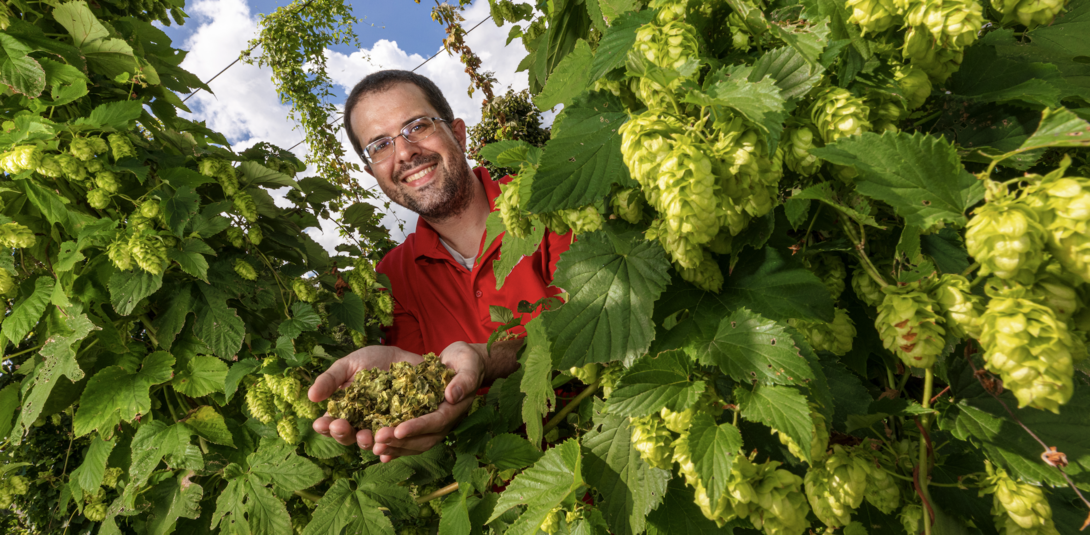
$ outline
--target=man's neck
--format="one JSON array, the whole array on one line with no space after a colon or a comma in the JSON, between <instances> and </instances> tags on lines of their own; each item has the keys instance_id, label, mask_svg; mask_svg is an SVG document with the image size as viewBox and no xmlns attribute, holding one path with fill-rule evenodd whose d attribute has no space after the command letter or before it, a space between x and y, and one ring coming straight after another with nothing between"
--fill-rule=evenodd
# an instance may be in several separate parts
<instances>
[{"instance_id":1,"label":"man's neck","mask_svg":"<svg viewBox=\"0 0 1090 535\"><path fill-rule=\"evenodd\" d=\"M459 213L443 220L437 220L425 219L446 243L457 251L464 257L471 258L478 255L482 238L486 230L486 224L490 209L489 203L482 183L474 177L472 184L471 200L465 209Z\"/></svg>"}]
</instances>

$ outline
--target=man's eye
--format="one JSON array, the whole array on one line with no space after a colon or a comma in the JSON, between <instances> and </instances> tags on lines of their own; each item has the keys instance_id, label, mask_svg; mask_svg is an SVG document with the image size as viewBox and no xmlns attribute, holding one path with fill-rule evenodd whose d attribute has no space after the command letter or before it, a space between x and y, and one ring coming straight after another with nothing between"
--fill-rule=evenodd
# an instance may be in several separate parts
<instances>
[{"instance_id":1,"label":"man's eye","mask_svg":"<svg viewBox=\"0 0 1090 535\"><path fill-rule=\"evenodd\" d=\"M384 150L390 146L390 140L382 140L378 142L374 145L374 149L376 152Z\"/></svg>"},{"instance_id":2,"label":"man's eye","mask_svg":"<svg viewBox=\"0 0 1090 535\"><path fill-rule=\"evenodd\" d=\"M418 124L413 124L408 127L409 130L408 134L413 134L418 132L424 128L424 125L421 123L416 123Z\"/></svg>"}]
</instances>

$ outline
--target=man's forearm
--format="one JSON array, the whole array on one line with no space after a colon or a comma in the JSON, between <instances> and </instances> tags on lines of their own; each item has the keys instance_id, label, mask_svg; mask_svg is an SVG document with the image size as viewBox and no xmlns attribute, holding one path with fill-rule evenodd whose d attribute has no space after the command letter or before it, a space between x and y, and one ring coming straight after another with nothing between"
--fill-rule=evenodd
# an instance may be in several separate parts
<instances>
[{"instance_id":1,"label":"man's forearm","mask_svg":"<svg viewBox=\"0 0 1090 535\"><path fill-rule=\"evenodd\" d=\"M487 348L487 344L470 344L481 356L484 362L484 377L481 386L489 386L497 379L509 376L518 368L517 355L524 342L523 338L495 342L491 347L491 352Z\"/></svg>"}]
</instances>

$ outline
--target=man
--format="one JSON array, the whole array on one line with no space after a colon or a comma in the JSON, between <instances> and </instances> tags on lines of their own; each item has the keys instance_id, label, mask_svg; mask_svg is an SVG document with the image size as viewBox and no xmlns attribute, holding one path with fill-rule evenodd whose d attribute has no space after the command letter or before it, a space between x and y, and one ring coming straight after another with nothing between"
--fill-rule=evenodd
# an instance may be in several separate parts
<instances>
[{"instance_id":1,"label":"man","mask_svg":"<svg viewBox=\"0 0 1090 535\"><path fill-rule=\"evenodd\" d=\"M547 233L536 254L519 262L498 291L491 263L498 257L500 243L485 244L486 221L501 190L482 167L471 171L465 156L466 126L462 119L455 119L444 96L429 79L411 72L390 70L373 73L354 86L345 105L345 125L351 144L389 199L420 214L417 229L379 263L376 270L389 276L395 305L393 326L386 331L386 345L364 347L335 362L310 388L308 395L315 403L326 399L337 389L348 385L358 370L376 367L387 368L393 362L406 361L417 365L425 352L438 352L443 363L456 372L436 412L375 432L355 429L345 420L324 416L313 423L316 431L346 445L354 443L377 454L384 463L399 456L425 452L441 440L467 412L479 387L511 373L518 367L515 355L522 342L518 339L493 344L490 354L484 344L496 325L490 320L489 305L499 305L513 310L521 299L533 302L560 292L549 286L558 256L570 246L571 237Z\"/></svg>"}]
</instances>

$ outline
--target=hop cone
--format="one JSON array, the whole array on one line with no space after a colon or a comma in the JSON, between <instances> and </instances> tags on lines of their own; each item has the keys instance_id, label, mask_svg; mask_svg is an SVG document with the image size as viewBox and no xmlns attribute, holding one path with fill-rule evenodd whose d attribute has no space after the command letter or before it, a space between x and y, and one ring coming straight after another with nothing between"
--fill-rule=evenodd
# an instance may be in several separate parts
<instances>
[{"instance_id":1,"label":"hop cone","mask_svg":"<svg viewBox=\"0 0 1090 535\"><path fill-rule=\"evenodd\" d=\"M148 219L155 219L160 213L160 206L158 202L153 199L150 199L143 202L140 206L140 212L142 216Z\"/></svg>"},{"instance_id":2,"label":"hop cone","mask_svg":"<svg viewBox=\"0 0 1090 535\"><path fill-rule=\"evenodd\" d=\"M69 147L69 151L71 155L82 161L88 161L97 156L95 155L105 151L96 151L95 149L99 147L88 138L74 138Z\"/></svg>"},{"instance_id":3,"label":"hop cone","mask_svg":"<svg viewBox=\"0 0 1090 535\"><path fill-rule=\"evenodd\" d=\"M87 192L87 200L89 205L94 208L99 209L105 208L110 204L111 196L108 191L101 189L95 189Z\"/></svg>"},{"instance_id":4,"label":"hop cone","mask_svg":"<svg viewBox=\"0 0 1090 535\"><path fill-rule=\"evenodd\" d=\"M820 169L822 162L817 156L810 153L810 149L815 147L814 139L815 135L813 130L806 126L789 129L783 137L788 141L784 155L784 162L791 170L803 176L810 176L814 174Z\"/></svg>"},{"instance_id":5,"label":"hop cone","mask_svg":"<svg viewBox=\"0 0 1090 535\"><path fill-rule=\"evenodd\" d=\"M859 24L864 36L868 33L878 33L886 30L894 25L896 9L892 0L847 0L847 9L852 12L848 22Z\"/></svg>"},{"instance_id":6,"label":"hop cone","mask_svg":"<svg viewBox=\"0 0 1090 535\"><path fill-rule=\"evenodd\" d=\"M1044 207L1038 212L1047 217L1047 230L1049 250L1053 255L1067 270L1080 276L1084 282L1090 283L1090 203L1090 179L1079 177L1055 178L1050 177L1037 188Z\"/></svg>"},{"instance_id":7,"label":"hop cone","mask_svg":"<svg viewBox=\"0 0 1090 535\"><path fill-rule=\"evenodd\" d=\"M253 417L265 424L270 424L273 420L276 409L273 400L273 394L268 388L264 381L257 381L247 389L245 397L246 406Z\"/></svg>"},{"instance_id":8,"label":"hop cone","mask_svg":"<svg viewBox=\"0 0 1090 535\"><path fill-rule=\"evenodd\" d=\"M62 166L55 156L47 154L42 157L40 162L36 169L37 173L43 176L53 178L59 178L63 176L64 172Z\"/></svg>"},{"instance_id":9,"label":"hop cone","mask_svg":"<svg viewBox=\"0 0 1090 535\"><path fill-rule=\"evenodd\" d=\"M87 505L84 509L84 516L92 522L102 522L106 519L108 511L108 507L106 503L102 502L98 502Z\"/></svg>"},{"instance_id":10,"label":"hop cone","mask_svg":"<svg viewBox=\"0 0 1090 535\"><path fill-rule=\"evenodd\" d=\"M673 69L677 70L689 60L698 56L699 46L696 29L682 21L673 21L663 24L646 24L637 31L633 52L641 54L648 62L662 68Z\"/></svg>"},{"instance_id":11,"label":"hop cone","mask_svg":"<svg viewBox=\"0 0 1090 535\"><path fill-rule=\"evenodd\" d=\"M305 281L300 279L296 279L292 283L293 290L301 301L309 303L312 303L317 300L317 290Z\"/></svg>"},{"instance_id":12,"label":"hop cone","mask_svg":"<svg viewBox=\"0 0 1090 535\"><path fill-rule=\"evenodd\" d=\"M33 246L36 242L36 238L33 232L27 227L15 222L10 222L0 225L0 244L6 247L15 248L25 248Z\"/></svg>"},{"instance_id":13,"label":"hop cone","mask_svg":"<svg viewBox=\"0 0 1090 535\"><path fill-rule=\"evenodd\" d=\"M656 16L655 21L660 24L665 24L673 21L684 20L687 13L687 6L688 2L683 0L653 0L649 3L648 7L659 10Z\"/></svg>"},{"instance_id":14,"label":"hop cone","mask_svg":"<svg viewBox=\"0 0 1090 535\"><path fill-rule=\"evenodd\" d=\"M656 111L648 111L632 118L619 128L622 138L621 150L623 159L631 174L640 184L649 196L648 200L653 204L657 204L657 198L654 194L654 185L657 179L660 166L672 149L674 136L681 134L686 129L681 122L670 116L660 116Z\"/></svg>"},{"instance_id":15,"label":"hop cone","mask_svg":"<svg viewBox=\"0 0 1090 535\"><path fill-rule=\"evenodd\" d=\"M657 468L668 469L672 468L672 452L670 445L673 439L672 435L657 415L652 415L647 417L637 418L630 418L633 447L640 452L641 457L652 466Z\"/></svg>"},{"instance_id":16,"label":"hop cone","mask_svg":"<svg viewBox=\"0 0 1090 535\"><path fill-rule=\"evenodd\" d=\"M903 286L891 285L884 288L885 296L878 308L876 326L885 347L895 353L908 366L926 368L932 366L945 346L944 337L945 331L939 324L942 320L934 310L933 305L924 288L917 283Z\"/></svg>"},{"instance_id":17,"label":"hop cone","mask_svg":"<svg viewBox=\"0 0 1090 535\"><path fill-rule=\"evenodd\" d=\"M62 153L55 157L57 162L60 166L64 175L70 180L78 182L83 182L87 177L87 172L85 167L79 159L69 154Z\"/></svg>"},{"instance_id":18,"label":"hop cone","mask_svg":"<svg viewBox=\"0 0 1090 535\"><path fill-rule=\"evenodd\" d=\"M1071 319L1078 310L1082 308L1082 300L1069 280L1057 274L1043 270L1043 274L1039 275L1035 283L1030 288L1030 297L1033 301L1051 308L1058 319L1065 322Z\"/></svg>"},{"instance_id":19,"label":"hop cone","mask_svg":"<svg viewBox=\"0 0 1090 535\"><path fill-rule=\"evenodd\" d=\"M1018 286L1006 287L990 284L986 289L992 298L981 318L980 343L985 350L985 367L1002 378L1005 387L1013 392L1021 407L1028 406L1059 412L1059 407L1069 400L1073 392L1074 361L1085 353L1069 331L1066 323L1059 320L1051 309L1030 300L1026 289Z\"/></svg>"},{"instance_id":20,"label":"hop cone","mask_svg":"<svg viewBox=\"0 0 1090 535\"><path fill-rule=\"evenodd\" d=\"M309 400L305 391L301 391L299 395L291 402L292 410L297 414L302 417L310 419L317 419L322 413L322 409L320 405Z\"/></svg>"},{"instance_id":21,"label":"hop cone","mask_svg":"<svg viewBox=\"0 0 1090 535\"><path fill-rule=\"evenodd\" d=\"M107 254L112 263L121 271L129 271L132 267L132 263L131 248L128 240L120 238L110 244L107 248Z\"/></svg>"},{"instance_id":22,"label":"hop cone","mask_svg":"<svg viewBox=\"0 0 1090 535\"><path fill-rule=\"evenodd\" d=\"M757 497L749 512L748 518L755 527L763 530L766 535L802 535L810 525L806 518L810 510L806 497L801 490L802 478L786 470L778 469L779 463L774 460L758 466L758 483L752 484Z\"/></svg>"},{"instance_id":23,"label":"hop cone","mask_svg":"<svg viewBox=\"0 0 1090 535\"><path fill-rule=\"evenodd\" d=\"M568 210L561 210L559 214L567 225L576 235L593 232L601 228L604 222L603 218L596 208L592 204L583 208Z\"/></svg>"},{"instance_id":24,"label":"hop cone","mask_svg":"<svg viewBox=\"0 0 1090 535\"><path fill-rule=\"evenodd\" d=\"M861 134L870 130L871 126L867 119L870 112L863 99L852 95L848 90L837 87L827 89L818 96L811 110L811 119L816 126L825 143L831 143L843 137Z\"/></svg>"},{"instance_id":25,"label":"hop cone","mask_svg":"<svg viewBox=\"0 0 1090 535\"><path fill-rule=\"evenodd\" d=\"M942 274L931 293L931 298L938 306L944 315L946 328L956 337L961 338L968 336L974 338L980 338L980 315L983 309L980 298L971 293L969 281L963 276L958 274Z\"/></svg>"},{"instance_id":26,"label":"hop cone","mask_svg":"<svg viewBox=\"0 0 1090 535\"><path fill-rule=\"evenodd\" d=\"M636 188L628 188L616 192L611 199L611 205L613 209L613 213L622 219L630 223L635 224L639 223L643 216L643 212L644 204L641 190Z\"/></svg>"},{"instance_id":27,"label":"hop cone","mask_svg":"<svg viewBox=\"0 0 1090 535\"><path fill-rule=\"evenodd\" d=\"M900 490L895 479L880 466L868 461L867 466L866 500L873 506L888 515L893 513L901 504L901 497Z\"/></svg>"},{"instance_id":28,"label":"hop cone","mask_svg":"<svg viewBox=\"0 0 1090 535\"><path fill-rule=\"evenodd\" d=\"M673 411L665 407L660 411L660 415L666 428L676 433L683 435L687 434L693 417L698 412L705 413L717 418L723 411L723 403L712 386L705 388L697 402L692 406L682 411Z\"/></svg>"},{"instance_id":29,"label":"hop cone","mask_svg":"<svg viewBox=\"0 0 1090 535\"><path fill-rule=\"evenodd\" d=\"M256 222L258 215L256 204L253 199L249 194L240 191L236 193L233 199L233 204L237 212L250 223Z\"/></svg>"},{"instance_id":30,"label":"hop cone","mask_svg":"<svg viewBox=\"0 0 1090 535\"><path fill-rule=\"evenodd\" d=\"M953 73L959 69L964 57L964 51L946 48L937 45L928 31L924 28L914 28L909 29L906 33L903 54L905 58L910 60L912 65L924 71L930 79L938 83L945 83Z\"/></svg>"},{"instance_id":31,"label":"hop cone","mask_svg":"<svg viewBox=\"0 0 1090 535\"><path fill-rule=\"evenodd\" d=\"M702 290L718 293L722 287L724 278L718 263L712 255L707 250L703 250L703 260L694 268L679 267L679 272L682 278Z\"/></svg>"},{"instance_id":32,"label":"hop cone","mask_svg":"<svg viewBox=\"0 0 1090 535\"><path fill-rule=\"evenodd\" d=\"M8 296L15 287L15 281L9 272L5 269L0 268L0 296Z\"/></svg>"},{"instance_id":33,"label":"hop cone","mask_svg":"<svg viewBox=\"0 0 1090 535\"><path fill-rule=\"evenodd\" d=\"M898 517L907 534L918 534L923 532L923 516L924 512L921 505L914 504L910 504L903 507Z\"/></svg>"},{"instance_id":34,"label":"hop cone","mask_svg":"<svg viewBox=\"0 0 1090 535\"><path fill-rule=\"evenodd\" d=\"M817 409L819 408L811 402L810 407L810 416L813 426L811 443L809 445L811 463L817 464L823 462L830 438L830 433L824 416ZM801 448L792 438L778 430L773 428L772 433L777 434L781 443L785 445L794 456L800 459L806 459Z\"/></svg>"},{"instance_id":35,"label":"hop cone","mask_svg":"<svg viewBox=\"0 0 1090 535\"><path fill-rule=\"evenodd\" d=\"M983 23L982 6L974 0L917 0L910 3L906 18L907 25L918 29L925 29L930 35L931 39L944 48L956 50L960 50L975 41Z\"/></svg>"},{"instance_id":36,"label":"hop cone","mask_svg":"<svg viewBox=\"0 0 1090 535\"><path fill-rule=\"evenodd\" d=\"M1065 7L1067 0L1002 0L991 3L1003 16L1001 24L1008 24L1016 22L1031 29L1042 24L1049 24Z\"/></svg>"},{"instance_id":37,"label":"hop cone","mask_svg":"<svg viewBox=\"0 0 1090 535\"><path fill-rule=\"evenodd\" d=\"M644 103L649 110L654 110L657 112L671 108L675 100L674 96L674 90L678 84L674 83L666 87L649 78L634 79L633 86L633 91L640 101Z\"/></svg>"},{"instance_id":38,"label":"hop cone","mask_svg":"<svg viewBox=\"0 0 1090 535\"><path fill-rule=\"evenodd\" d=\"M1036 212L1022 202L1006 196L991 200L974 211L974 215L968 223L965 238L967 250L981 265L980 276L992 274L1000 278L1030 283L1043 259L1045 233Z\"/></svg>"},{"instance_id":39,"label":"hop cone","mask_svg":"<svg viewBox=\"0 0 1090 535\"><path fill-rule=\"evenodd\" d=\"M94 182L97 187L111 193L117 193L120 187L120 184L115 174L110 171L100 171L94 175Z\"/></svg>"},{"instance_id":40,"label":"hop cone","mask_svg":"<svg viewBox=\"0 0 1090 535\"><path fill-rule=\"evenodd\" d=\"M263 240L263 232L258 225L254 225L250 227L247 233L247 238L250 242L256 246L260 244Z\"/></svg>"},{"instance_id":41,"label":"hop cone","mask_svg":"<svg viewBox=\"0 0 1090 535\"><path fill-rule=\"evenodd\" d=\"M107 136L107 137L114 160L119 161L126 158L133 158L137 157L137 152L125 134L115 133Z\"/></svg>"},{"instance_id":42,"label":"hop cone","mask_svg":"<svg viewBox=\"0 0 1090 535\"><path fill-rule=\"evenodd\" d=\"M105 163L105 158L92 158L92 159L85 161L84 164L86 171L92 175L100 172L106 170Z\"/></svg>"},{"instance_id":43,"label":"hop cone","mask_svg":"<svg viewBox=\"0 0 1090 535\"><path fill-rule=\"evenodd\" d=\"M712 172L712 164L702 147L690 137L681 135L661 165L655 187L658 193L656 207L662 215L666 234L678 237L697 245L711 241L719 231L719 222L716 216L715 177ZM696 258L688 257L674 258L682 267L695 268L703 259L702 255Z\"/></svg>"},{"instance_id":44,"label":"hop cone","mask_svg":"<svg viewBox=\"0 0 1090 535\"><path fill-rule=\"evenodd\" d=\"M861 505L867 490L868 463L865 459L838 445L834 445L832 453L821 467L812 467L806 477L806 494L815 512L822 521L832 527L844 526L850 522L850 514Z\"/></svg>"},{"instance_id":45,"label":"hop cone","mask_svg":"<svg viewBox=\"0 0 1090 535\"><path fill-rule=\"evenodd\" d=\"M751 218L763 216L771 210L778 195L778 184L782 174L782 164L778 170L773 165L768 152L767 146L757 128L749 121L739 116L723 118L715 124L718 133L712 145L714 175L718 176L720 215L720 226L727 227L732 235L736 235L744 229Z\"/></svg>"},{"instance_id":46,"label":"hop cone","mask_svg":"<svg viewBox=\"0 0 1090 535\"><path fill-rule=\"evenodd\" d=\"M516 178L507 184L502 186L502 193L495 203L507 231L517 238L525 238L530 235L532 228L530 220L526 218L519 207L520 201L520 189L521 176L516 176Z\"/></svg>"},{"instance_id":47,"label":"hop cone","mask_svg":"<svg viewBox=\"0 0 1090 535\"><path fill-rule=\"evenodd\" d=\"M826 254L810 259L810 270L816 274L829 291L831 296L834 301L838 300L845 287L845 281L847 278L847 271L842 259L834 254Z\"/></svg>"},{"instance_id":48,"label":"hop cone","mask_svg":"<svg viewBox=\"0 0 1090 535\"><path fill-rule=\"evenodd\" d=\"M679 472L685 479L687 485L693 487L695 492L694 500L706 518L715 522L721 527L735 519L747 516L751 510L750 505L756 501L758 497L753 484L758 470L747 457L735 455L730 475L726 485L726 492L715 504L711 503L707 490L696 471L689 448L687 432L673 442L674 451L673 460L679 463Z\"/></svg>"},{"instance_id":49,"label":"hop cone","mask_svg":"<svg viewBox=\"0 0 1090 535\"><path fill-rule=\"evenodd\" d=\"M389 292L376 292L371 294L369 301L372 305L374 315L379 324L386 326L392 325L393 319L392 313L393 311L393 300Z\"/></svg>"},{"instance_id":50,"label":"hop cone","mask_svg":"<svg viewBox=\"0 0 1090 535\"><path fill-rule=\"evenodd\" d=\"M852 286L855 293L865 304L872 306L878 307L884 298L884 294L881 287L878 284L866 271L860 264L853 269L852 280Z\"/></svg>"},{"instance_id":51,"label":"hop cone","mask_svg":"<svg viewBox=\"0 0 1090 535\"><path fill-rule=\"evenodd\" d=\"M122 473L121 468L117 467L113 467L105 470L104 477L102 482L102 486L110 488L116 487L118 480Z\"/></svg>"},{"instance_id":52,"label":"hop cone","mask_svg":"<svg viewBox=\"0 0 1090 535\"><path fill-rule=\"evenodd\" d=\"M990 475L987 480L990 486L982 492L994 494L992 512L1001 533L1025 535L1059 535L1052 518L1052 510L1041 488L1014 480L1002 468L994 469L989 465Z\"/></svg>"},{"instance_id":53,"label":"hop cone","mask_svg":"<svg viewBox=\"0 0 1090 535\"><path fill-rule=\"evenodd\" d=\"M603 366L601 370L601 385L604 399L608 400L613 390L616 386L624 372L623 366L613 365L615 366Z\"/></svg>"},{"instance_id":54,"label":"hop cone","mask_svg":"<svg viewBox=\"0 0 1090 535\"><path fill-rule=\"evenodd\" d=\"M235 271L241 278L252 281L257 279L257 274L255 268L248 262L240 258L241 259L236 259L233 266Z\"/></svg>"},{"instance_id":55,"label":"hop cone","mask_svg":"<svg viewBox=\"0 0 1090 535\"><path fill-rule=\"evenodd\" d=\"M149 273L155 275L162 273L164 265L167 261L166 249L162 241L155 237L141 236L143 237L134 236L130 239L129 246L132 258L140 268Z\"/></svg>"},{"instance_id":56,"label":"hop cone","mask_svg":"<svg viewBox=\"0 0 1090 535\"><path fill-rule=\"evenodd\" d=\"M591 384L597 380L601 371L602 367L599 363L591 363L580 367L572 367L570 370L571 375L575 378L588 385Z\"/></svg>"},{"instance_id":57,"label":"hop cone","mask_svg":"<svg viewBox=\"0 0 1090 535\"><path fill-rule=\"evenodd\" d=\"M926 73L921 69L913 65L905 65L897 68L894 72L894 76L900 86L904 96L908 101L907 106L909 110L914 110L922 106L930 95L932 90L932 84Z\"/></svg>"},{"instance_id":58,"label":"hop cone","mask_svg":"<svg viewBox=\"0 0 1090 535\"><path fill-rule=\"evenodd\" d=\"M245 235L243 230L237 227L230 227L226 229L226 237L236 248L243 248L245 243L244 239Z\"/></svg>"},{"instance_id":59,"label":"hop cone","mask_svg":"<svg viewBox=\"0 0 1090 535\"><path fill-rule=\"evenodd\" d=\"M813 349L819 351L828 351L837 355L844 355L851 351L857 332L855 327L846 310L840 308L836 308L833 322L813 321L790 319L789 324L799 330Z\"/></svg>"}]
</instances>

